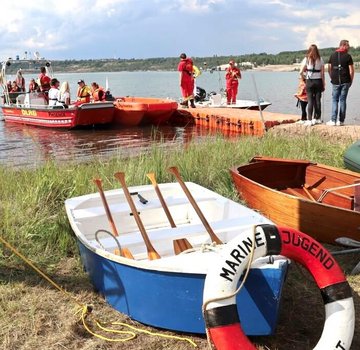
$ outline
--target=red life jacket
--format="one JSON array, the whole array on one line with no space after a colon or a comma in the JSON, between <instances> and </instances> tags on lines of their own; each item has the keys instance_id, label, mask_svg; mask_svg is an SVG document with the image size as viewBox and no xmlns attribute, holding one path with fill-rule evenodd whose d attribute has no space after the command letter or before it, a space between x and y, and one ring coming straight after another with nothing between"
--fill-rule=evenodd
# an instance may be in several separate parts
<instances>
[{"instance_id":1,"label":"red life jacket","mask_svg":"<svg viewBox=\"0 0 360 350\"><path fill-rule=\"evenodd\" d=\"M39 78L41 91L48 91L50 88L50 84L51 78L48 76L44 74L40 74Z\"/></svg>"},{"instance_id":2,"label":"red life jacket","mask_svg":"<svg viewBox=\"0 0 360 350\"><path fill-rule=\"evenodd\" d=\"M38 89L39 88L37 83L35 82L30 82L29 87L29 92L36 92Z\"/></svg>"}]
</instances>

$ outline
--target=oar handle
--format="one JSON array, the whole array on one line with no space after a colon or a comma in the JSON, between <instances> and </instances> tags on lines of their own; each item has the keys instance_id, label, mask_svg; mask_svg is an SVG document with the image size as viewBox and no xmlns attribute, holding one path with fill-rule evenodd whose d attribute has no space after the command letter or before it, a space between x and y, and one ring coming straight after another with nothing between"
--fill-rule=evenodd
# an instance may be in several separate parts
<instances>
[{"instance_id":1,"label":"oar handle","mask_svg":"<svg viewBox=\"0 0 360 350\"><path fill-rule=\"evenodd\" d=\"M125 174L122 172L118 172L114 174L115 178L119 181L123 189L124 194L129 205L138 227L143 239L147 249L149 259L151 260L158 259L161 257L160 256L152 245L150 241L144 226L140 217L137 211L137 210L130 193L127 187L125 179Z\"/></svg>"},{"instance_id":2,"label":"oar handle","mask_svg":"<svg viewBox=\"0 0 360 350\"><path fill-rule=\"evenodd\" d=\"M182 179L178 170L176 167L171 167L167 170L175 176L178 182L182 188L188 199L199 217L206 229L212 241L218 244L222 244L222 242L216 235L210 226L193 197L186 185Z\"/></svg>"},{"instance_id":3,"label":"oar handle","mask_svg":"<svg viewBox=\"0 0 360 350\"><path fill-rule=\"evenodd\" d=\"M148 173L147 176L150 180L154 187L156 193L164 210L168 220L172 228L175 228L176 226L171 214L165 201L158 185L154 173Z\"/></svg>"},{"instance_id":4,"label":"oar handle","mask_svg":"<svg viewBox=\"0 0 360 350\"><path fill-rule=\"evenodd\" d=\"M98 178L94 178L93 181L96 185L98 189L108 220L112 231L113 235L117 237L119 235L116 227L107 201L102 187L102 180Z\"/></svg>"},{"instance_id":5,"label":"oar handle","mask_svg":"<svg viewBox=\"0 0 360 350\"><path fill-rule=\"evenodd\" d=\"M115 224L107 201L102 187L102 180L98 178L96 178L92 180L96 185L99 191L100 196L110 225L112 232L112 233L115 237L119 236L118 231ZM131 259L135 259L128 248L121 248L119 252L119 254L123 257L124 257Z\"/></svg>"}]
</instances>

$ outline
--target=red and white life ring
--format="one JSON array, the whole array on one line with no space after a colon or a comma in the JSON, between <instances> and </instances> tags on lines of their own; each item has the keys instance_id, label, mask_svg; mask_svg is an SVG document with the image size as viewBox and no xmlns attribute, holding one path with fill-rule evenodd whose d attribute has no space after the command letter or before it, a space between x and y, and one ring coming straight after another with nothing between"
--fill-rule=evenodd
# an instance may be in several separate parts
<instances>
[{"instance_id":1,"label":"red and white life ring","mask_svg":"<svg viewBox=\"0 0 360 350\"><path fill-rule=\"evenodd\" d=\"M206 277L203 297L204 305L204 315L207 331L211 341L217 350L256 350L256 348L247 337L241 328L236 303L236 296L228 297L236 291L238 281L249 261L250 255L249 242L254 245L254 259L269 255L282 255L300 263L310 272L321 292L325 308L325 322L321 336L314 350L346 350L350 349L354 332L355 320L355 312L351 289L340 267L330 253L319 243L309 236L296 230L272 225L257 225L255 232L250 230L241 234L226 244L219 258L210 268Z\"/></svg>"}]
</instances>

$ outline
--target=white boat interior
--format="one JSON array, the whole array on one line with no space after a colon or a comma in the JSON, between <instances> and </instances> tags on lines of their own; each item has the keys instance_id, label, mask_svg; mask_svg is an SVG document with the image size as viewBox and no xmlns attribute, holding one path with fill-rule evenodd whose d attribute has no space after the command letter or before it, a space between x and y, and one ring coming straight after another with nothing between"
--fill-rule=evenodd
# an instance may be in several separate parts
<instances>
[{"instance_id":1,"label":"white boat interior","mask_svg":"<svg viewBox=\"0 0 360 350\"><path fill-rule=\"evenodd\" d=\"M109 222L99 194L95 193L66 200L65 204L71 225L78 239L90 249L110 259L120 261L125 258L113 253L119 248L128 248L134 257L133 262L129 258L127 263L135 265L142 261L148 266L185 271L189 268L203 273L216 252L220 249L222 245L215 246L211 241L209 234L182 189L178 183L158 184L162 194L177 227L171 227L161 203L152 185L130 187L129 189L146 232L153 246L160 255L162 259L148 261L146 246L122 189L104 191L115 224L119 235L115 238L110 234L100 230L111 231ZM185 183L210 226L224 244L245 230L251 230L255 224L271 224L272 222L256 212L238 203L191 182ZM174 240L188 239L192 247L187 255L186 251L178 255L174 254Z\"/></svg>"},{"instance_id":2,"label":"white boat interior","mask_svg":"<svg viewBox=\"0 0 360 350\"><path fill-rule=\"evenodd\" d=\"M271 105L271 103L267 101L265 101L261 99L259 101L238 99L236 100L236 104L232 104L228 105L227 102L226 97L224 97L220 94L213 94L211 95L210 95L208 100L207 100L196 102L196 106L201 107L208 107L217 108L224 107L228 108L247 109L259 107L259 104L262 109L263 109L267 106Z\"/></svg>"}]
</instances>

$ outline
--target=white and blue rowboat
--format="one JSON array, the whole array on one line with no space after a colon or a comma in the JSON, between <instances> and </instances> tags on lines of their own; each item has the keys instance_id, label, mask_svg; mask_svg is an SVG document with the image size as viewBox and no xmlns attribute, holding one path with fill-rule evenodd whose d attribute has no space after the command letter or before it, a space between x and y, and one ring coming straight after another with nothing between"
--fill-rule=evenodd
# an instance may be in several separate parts
<instances>
[{"instance_id":1,"label":"white and blue rowboat","mask_svg":"<svg viewBox=\"0 0 360 350\"><path fill-rule=\"evenodd\" d=\"M145 244L127 200L126 195L122 189L104 191L107 202L119 235L115 238L107 231L111 228L100 195L95 193L67 199L65 205L70 224L76 236L83 264L96 290L117 310L144 324L175 331L195 333L205 333L205 324L202 313L202 303L205 278L209 268L219 252L232 239L256 224L272 223L260 214L242 205L194 183L187 182L186 185L215 234L224 244L213 245L208 233L193 206L189 201L179 183L164 183L158 185L175 224L170 226L169 221L153 185L130 187L129 190L149 239L161 259L149 260ZM289 261L281 256L256 259L253 263L247 279L237 298L237 306L241 310L240 317L243 330L248 335L269 335L273 333L277 324L280 300ZM191 248L175 255L173 243L185 238L189 241ZM131 251L133 259L115 254L121 248ZM250 254L251 244L242 253Z\"/></svg>"}]
</instances>

